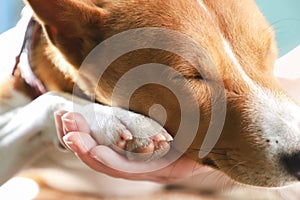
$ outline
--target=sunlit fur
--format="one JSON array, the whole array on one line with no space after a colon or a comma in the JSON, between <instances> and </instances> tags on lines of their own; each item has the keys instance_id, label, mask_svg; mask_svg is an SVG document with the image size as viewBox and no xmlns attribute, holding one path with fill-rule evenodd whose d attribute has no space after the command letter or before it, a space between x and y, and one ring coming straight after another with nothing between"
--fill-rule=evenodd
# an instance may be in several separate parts
<instances>
[{"instance_id":1,"label":"sunlit fur","mask_svg":"<svg viewBox=\"0 0 300 200\"><path fill-rule=\"evenodd\" d=\"M231 0L205 0L201 1L191 0L114 0L110 1L100 0L87 0L83 1L67 0L54 0L48 1L26 0L33 9L39 22L43 25L43 32L37 48L33 49L32 60L35 64L35 72L50 90L71 90L74 78L81 63L87 54L98 44L111 36L126 30L141 27L162 27L178 31L190 37L206 50L212 61L217 67L225 86L227 105L227 115L225 125L220 139L214 149L207 157L213 161L219 169L234 179L243 183L261 186L280 186L296 180L287 173L279 161L279 155L300 151L299 108L286 94L279 86L272 74L273 66L277 53L274 32L252 0L235 1ZM210 120L210 111L211 105L208 85L210 81L203 81L196 79L197 75L190 65L177 56L166 52L149 49L131 53L119 59L109 67L114 70L108 72L100 82L96 97L100 103L110 104L114 85L119 77L133 67L140 64L156 62L166 64L181 72L189 81L188 91L196 95L201 113L200 127L188 154L198 161L198 153ZM139 113L146 114L153 103L161 101L166 110L168 115L165 127L172 135L176 133L180 117L180 109L176 107L176 99L169 93L155 85L151 85L138 90L131 100L130 109ZM88 82L94 79L80 80L81 94L88 96L94 92L90 86L98 83ZM116 100L117 105L123 106L124 100L120 97ZM199 66L205 68L206 63L199 58ZM58 74L49 79L47 74ZM45 58L41 62L40 57ZM178 87L182 87L178 81Z\"/></svg>"}]
</instances>

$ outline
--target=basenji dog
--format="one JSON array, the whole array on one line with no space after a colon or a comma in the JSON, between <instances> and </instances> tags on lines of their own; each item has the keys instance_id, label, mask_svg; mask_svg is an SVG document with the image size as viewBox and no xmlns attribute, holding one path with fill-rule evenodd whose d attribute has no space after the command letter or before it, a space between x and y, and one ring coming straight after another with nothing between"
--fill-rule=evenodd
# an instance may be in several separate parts
<instances>
[{"instance_id":1,"label":"basenji dog","mask_svg":"<svg viewBox=\"0 0 300 200\"><path fill-rule=\"evenodd\" d=\"M158 159L166 154L170 148L169 142L174 138L174 148L203 164L210 166L224 173L232 179L244 184L267 187L277 187L300 181L300 108L280 86L273 74L273 68L277 55L277 50L274 31L252 0L237 1L227 0L166 0L162 1L136 0L25 0L34 12L34 17L29 20L24 42L11 75L2 82L0 94L1 112L0 140L2 161L0 174L2 183L19 171L30 160L34 159L38 166L45 165L52 161L56 175L47 176L47 181L60 189L99 193L100 187L104 190L107 177L87 169L72 155L60 152L56 147L60 145L55 132L53 114L56 110L76 108L90 122L97 118L96 122L91 124L95 140L102 144L111 145L124 151L129 159L140 160ZM136 186L144 184L131 182L132 193L137 192ZM130 184L126 184L126 192L130 191ZM114 190L122 186L113 186ZM123 181L114 181L118 184Z\"/></svg>"}]
</instances>

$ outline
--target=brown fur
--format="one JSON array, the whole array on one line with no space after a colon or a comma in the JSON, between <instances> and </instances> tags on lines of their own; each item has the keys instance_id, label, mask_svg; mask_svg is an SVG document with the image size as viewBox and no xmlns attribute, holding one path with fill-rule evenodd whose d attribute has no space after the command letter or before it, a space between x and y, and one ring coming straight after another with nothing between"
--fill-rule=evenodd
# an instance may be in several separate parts
<instances>
[{"instance_id":1,"label":"brown fur","mask_svg":"<svg viewBox=\"0 0 300 200\"><path fill-rule=\"evenodd\" d=\"M27 0L27 2L34 10L37 18L43 29L38 43L32 50L31 61L35 72L49 90L61 90L71 92L74 80L78 74L78 70L83 60L94 47L106 39L120 32L141 27L163 27L183 33L191 38L204 48L221 75L226 90L227 106L227 116L222 136L214 150L219 152L219 154L210 153L207 158L212 159L220 169L230 174L233 178L238 179L239 175L229 169L237 164L233 157L239 152L250 157L255 155L259 149L254 149L250 137L245 129L252 119L240 113L247 108L248 95L251 89L247 85L224 50L220 31L230 44L240 64L248 76L259 85L274 91L275 95L284 93L279 87L272 74L272 70L277 54L273 30L261 14L253 1L245 0L238 3L231 0L205 0L204 2L211 14L210 16L200 8L196 1L176 0L153 1L145 0L116 0L112 1L100 0L87 0L83 1L69 0L53 0L49 1ZM112 105L125 106L126 101L120 96L112 102L111 96L115 84L122 75L137 65L148 63L160 63L165 64L180 72L190 82L188 90L178 81L174 83L178 88L182 88L183 93L196 95L201 114L200 127L193 143L187 153L198 161L198 150L201 145L210 121L212 101L210 102L209 84L213 84L213 80L202 80L198 72L188 63L178 56L164 51L149 49L128 53L115 61L108 69L99 83L93 83L87 78L83 78L79 81L81 90L77 95L89 97L94 91L91 86L98 84L99 88L96 94L96 100L102 103ZM131 98L130 110L147 115L149 108L155 103L165 106L168 116L165 128L175 137L181 117L179 104L173 94L160 86L153 84L138 89ZM208 63L201 55L195 55L197 64L205 70ZM192 56L194 50L190 49L190 53ZM251 166L258 163L247 163ZM179 40L177 45L183 45ZM215 20L210 20L212 16ZM168 75L172 78L172 73Z\"/></svg>"}]
</instances>

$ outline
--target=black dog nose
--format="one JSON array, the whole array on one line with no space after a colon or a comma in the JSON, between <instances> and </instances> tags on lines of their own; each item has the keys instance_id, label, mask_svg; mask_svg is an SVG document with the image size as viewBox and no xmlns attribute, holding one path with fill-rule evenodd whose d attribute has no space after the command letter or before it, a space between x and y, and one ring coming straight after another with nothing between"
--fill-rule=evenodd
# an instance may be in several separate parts
<instances>
[{"instance_id":1,"label":"black dog nose","mask_svg":"<svg viewBox=\"0 0 300 200\"><path fill-rule=\"evenodd\" d=\"M296 153L288 156L284 156L282 159L283 163L290 174L294 176L300 181L300 152L298 152Z\"/></svg>"}]
</instances>

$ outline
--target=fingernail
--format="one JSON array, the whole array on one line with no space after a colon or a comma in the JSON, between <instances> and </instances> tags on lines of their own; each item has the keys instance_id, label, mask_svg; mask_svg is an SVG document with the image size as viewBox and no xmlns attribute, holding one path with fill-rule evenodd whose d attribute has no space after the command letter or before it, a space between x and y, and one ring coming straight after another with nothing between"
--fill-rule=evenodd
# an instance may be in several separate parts
<instances>
[{"instance_id":1,"label":"fingernail","mask_svg":"<svg viewBox=\"0 0 300 200\"><path fill-rule=\"evenodd\" d=\"M68 111L57 111L53 114L56 116L61 117Z\"/></svg>"},{"instance_id":2,"label":"fingernail","mask_svg":"<svg viewBox=\"0 0 300 200\"><path fill-rule=\"evenodd\" d=\"M62 119L63 123L63 126L65 131L68 132L74 131L78 129L77 124L75 119L64 118Z\"/></svg>"},{"instance_id":3,"label":"fingernail","mask_svg":"<svg viewBox=\"0 0 300 200\"><path fill-rule=\"evenodd\" d=\"M66 136L65 136L62 138L64 142L64 143L67 147L69 149L73 152L75 153L78 152L78 148L74 144L73 142L68 140L69 138L67 134Z\"/></svg>"},{"instance_id":4,"label":"fingernail","mask_svg":"<svg viewBox=\"0 0 300 200\"><path fill-rule=\"evenodd\" d=\"M72 133L65 135L63 138L63 140L67 147L74 152L80 153L84 153L89 152L92 148L96 146L97 144L93 139L88 136L83 134L84 133ZM73 135L76 134L76 136Z\"/></svg>"}]
</instances>

